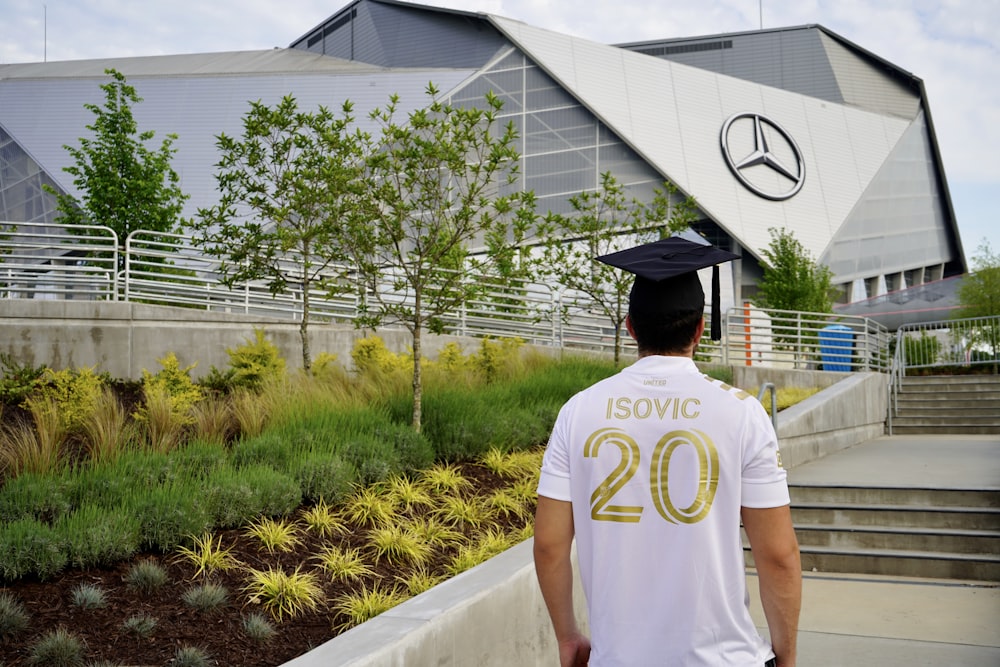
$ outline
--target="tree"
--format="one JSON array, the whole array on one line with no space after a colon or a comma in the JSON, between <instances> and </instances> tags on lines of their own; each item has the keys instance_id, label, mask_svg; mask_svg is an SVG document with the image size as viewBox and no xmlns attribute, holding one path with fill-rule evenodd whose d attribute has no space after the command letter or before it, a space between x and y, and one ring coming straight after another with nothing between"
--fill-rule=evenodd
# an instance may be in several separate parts
<instances>
[{"instance_id":1,"label":"tree","mask_svg":"<svg viewBox=\"0 0 1000 667\"><path fill-rule=\"evenodd\" d=\"M130 232L141 229L157 232L175 232L183 225L181 211L188 196L181 191L178 176L169 163L177 150L172 145L178 136L169 133L155 151L145 145L154 138L154 130L140 132L131 108L142 101L123 74L113 69L106 69L111 81L100 86L106 95L103 108L91 103L83 105L96 116L93 124L85 126L94 136L79 138L79 147L64 146L76 163L63 169L74 177L73 183L81 193L80 200L46 186L46 190L57 197L58 222L73 225L101 225L113 229L122 248ZM124 269L124 256L120 254L118 269Z\"/></svg>"},{"instance_id":2,"label":"tree","mask_svg":"<svg viewBox=\"0 0 1000 667\"><path fill-rule=\"evenodd\" d=\"M413 385L412 427L419 432L422 418L422 331L442 332L443 318L501 281L516 262L516 251L532 221L532 196L512 191L517 175L516 131L512 122L493 134L502 101L490 92L484 108L457 107L437 99L438 89L431 83L427 89L430 105L410 113L405 124L397 121L398 96L392 95L386 107L375 109L370 115L381 130L368 152L369 183L378 205L371 218L356 216L343 226L341 241L366 291L358 324L374 327L387 322L402 324L412 337ZM481 244L485 251L470 255L473 244ZM501 195L501 186L513 193Z\"/></svg>"},{"instance_id":3,"label":"tree","mask_svg":"<svg viewBox=\"0 0 1000 667\"><path fill-rule=\"evenodd\" d=\"M762 251L767 260L763 267L763 275L758 284L757 305L765 309L828 313L832 312L833 300L836 293L832 285L832 273L828 267L816 263L790 230L770 228L771 243Z\"/></svg>"},{"instance_id":4,"label":"tree","mask_svg":"<svg viewBox=\"0 0 1000 667\"><path fill-rule=\"evenodd\" d=\"M609 171L601 175L600 189L583 192L570 198L574 214L566 216L550 215L541 228L541 271L572 292L584 295L587 307L594 308L611 321L614 334L614 360L616 365L620 362L621 333L628 310L628 296L634 279L633 275L597 261L595 257L670 235L688 228L696 217L696 201L689 196L677 202L677 187L666 181L663 190L656 189L649 205L627 196L624 188ZM579 307L579 300L569 299L564 308Z\"/></svg>"},{"instance_id":5,"label":"tree","mask_svg":"<svg viewBox=\"0 0 1000 667\"><path fill-rule=\"evenodd\" d=\"M364 144L362 135L351 129L354 121L351 102L344 102L340 118L321 105L316 111L301 111L294 97L286 96L274 108L253 101L243 119L243 136L238 139L222 134L216 138L221 157L216 178L221 195L218 205L200 210L194 228L207 253L220 259L223 282L228 285L262 279L274 295L293 285L302 291L302 313L300 328L303 368L308 371L312 365L309 339L310 301L313 290L321 290L328 295L350 291L343 262L347 258L340 245L340 227L349 225L349 220L368 211L362 152Z\"/></svg>"},{"instance_id":6,"label":"tree","mask_svg":"<svg viewBox=\"0 0 1000 667\"><path fill-rule=\"evenodd\" d=\"M994 252L987 240L983 239L974 258L973 271L964 277L957 294L960 305L957 315L964 318L994 317L1000 315L1000 254ZM1000 330L990 322L986 322L982 325L973 329L969 346L983 345L990 349L992 359L997 359L997 352L1000 345Z\"/></svg>"}]
</instances>

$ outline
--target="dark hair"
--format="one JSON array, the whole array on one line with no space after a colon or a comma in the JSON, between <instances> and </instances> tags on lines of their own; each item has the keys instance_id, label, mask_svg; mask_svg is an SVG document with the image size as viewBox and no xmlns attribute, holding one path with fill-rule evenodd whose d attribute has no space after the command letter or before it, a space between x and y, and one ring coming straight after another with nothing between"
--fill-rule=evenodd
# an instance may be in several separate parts
<instances>
[{"instance_id":1,"label":"dark hair","mask_svg":"<svg viewBox=\"0 0 1000 667\"><path fill-rule=\"evenodd\" d=\"M640 354L682 354L694 343L698 342L694 340L698 325L704 315L701 309L681 312L673 317L640 312L629 312L632 327Z\"/></svg>"}]
</instances>

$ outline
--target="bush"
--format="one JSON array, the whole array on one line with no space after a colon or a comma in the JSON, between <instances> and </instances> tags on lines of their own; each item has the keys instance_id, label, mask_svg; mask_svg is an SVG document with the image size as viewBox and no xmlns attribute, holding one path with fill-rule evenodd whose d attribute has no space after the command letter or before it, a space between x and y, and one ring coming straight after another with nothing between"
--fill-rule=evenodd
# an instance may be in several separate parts
<instances>
[{"instance_id":1,"label":"bush","mask_svg":"<svg viewBox=\"0 0 1000 667\"><path fill-rule=\"evenodd\" d=\"M182 369L175 354L171 352L165 357L158 360L162 369L154 375L143 368L143 390L147 401L139 409L135 416L140 421L150 422L151 398L159 396L166 397L173 420L180 424L189 424L193 422L192 410L194 405L204 397L203 389L190 378L190 371L195 367L195 363Z\"/></svg>"},{"instance_id":2,"label":"bush","mask_svg":"<svg viewBox=\"0 0 1000 667\"><path fill-rule=\"evenodd\" d=\"M358 472L355 466L343 460L339 455L322 452L303 452L290 463L290 473L298 483L304 499L310 503L323 499L334 501L346 496L358 479Z\"/></svg>"},{"instance_id":3,"label":"bush","mask_svg":"<svg viewBox=\"0 0 1000 667\"><path fill-rule=\"evenodd\" d=\"M255 465L237 469L221 468L204 481L204 503L214 524L221 528L233 528L241 526L261 515L282 516L291 512L301 503L302 495L299 485L294 479L265 465Z\"/></svg>"},{"instance_id":4,"label":"bush","mask_svg":"<svg viewBox=\"0 0 1000 667\"><path fill-rule=\"evenodd\" d=\"M212 525L210 511L198 482L185 484L177 483L133 492L126 506L126 511L131 511L141 527L140 545L166 552L181 543L187 535L196 535L201 534Z\"/></svg>"},{"instance_id":5,"label":"bush","mask_svg":"<svg viewBox=\"0 0 1000 667\"><path fill-rule=\"evenodd\" d=\"M135 554L139 550L140 526L137 517L121 512L120 508L110 509L89 504L81 507L71 514L65 516L53 526L53 530L65 549L69 566L81 568L110 566Z\"/></svg>"},{"instance_id":6,"label":"bush","mask_svg":"<svg viewBox=\"0 0 1000 667\"><path fill-rule=\"evenodd\" d=\"M36 367L27 362L20 365L11 355L0 353L0 367L2 371L0 379L0 403L20 404L40 386L42 377L47 367L43 364Z\"/></svg>"},{"instance_id":7,"label":"bush","mask_svg":"<svg viewBox=\"0 0 1000 667\"><path fill-rule=\"evenodd\" d=\"M0 526L0 577L13 581L33 574L44 581L60 572L66 567L67 557L60 544L58 537L50 527L35 520L25 519Z\"/></svg>"},{"instance_id":8,"label":"bush","mask_svg":"<svg viewBox=\"0 0 1000 667\"><path fill-rule=\"evenodd\" d=\"M6 481L0 489L0 525L24 519L33 519L43 522L52 522L71 510L72 503L69 492L69 484L62 476L36 473L25 473Z\"/></svg>"},{"instance_id":9,"label":"bush","mask_svg":"<svg viewBox=\"0 0 1000 667\"><path fill-rule=\"evenodd\" d=\"M356 341L353 347L351 355L356 369L363 374L390 374L395 371L403 369L407 366L406 360L390 352L381 338L377 336L370 336Z\"/></svg>"},{"instance_id":10,"label":"bush","mask_svg":"<svg viewBox=\"0 0 1000 667\"><path fill-rule=\"evenodd\" d=\"M286 365L277 347L266 339L263 329L254 329L254 341L247 340L243 345L225 351L229 355L232 374L228 382L231 387L243 387L259 392L267 382L284 380Z\"/></svg>"},{"instance_id":11,"label":"bush","mask_svg":"<svg viewBox=\"0 0 1000 667\"><path fill-rule=\"evenodd\" d=\"M86 367L79 369L68 369L57 371L47 368L41 379L40 385L28 400L29 403L51 399L58 405L58 412L65 428L72 431L80 429L87 417L95 411L97 404L108 378L95 373L93 368Z\"/></svg>"}]
</instances>

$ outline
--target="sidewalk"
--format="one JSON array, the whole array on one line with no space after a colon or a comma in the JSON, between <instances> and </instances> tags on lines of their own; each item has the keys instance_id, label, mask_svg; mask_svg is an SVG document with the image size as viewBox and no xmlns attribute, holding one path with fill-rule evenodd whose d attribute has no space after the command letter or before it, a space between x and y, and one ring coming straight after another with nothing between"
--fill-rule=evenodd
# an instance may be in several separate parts
<instances>
[{"instance_id":1,"label":"sidewalk","mask_svg":"<svg viewBox=\"0 0 1000 667\"><path fill-rule=\"evenodd\" d=\"M843 667L847 666L912 667L950 665L969 667L1000 667L1000 582L976 582L818 573L804 573L803 606L800 624L798 664L804 667ZM790 483L863 485L872 484L906 487L1000 489L1000 436L896 436L880 438L803 465L789 471ZM757 596L756 576L748 575L755 621L762 628L765 622Z\"/></svg>"}]
</instances>

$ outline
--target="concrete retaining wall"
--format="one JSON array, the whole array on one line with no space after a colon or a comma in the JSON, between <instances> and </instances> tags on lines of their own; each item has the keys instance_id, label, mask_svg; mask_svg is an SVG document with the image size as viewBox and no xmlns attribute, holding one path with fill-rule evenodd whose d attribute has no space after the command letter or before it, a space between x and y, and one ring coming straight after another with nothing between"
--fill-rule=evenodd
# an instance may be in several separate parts
<instances>
[{"instance_id":1,"label":"concrete retaining wall","mask_svg":"<svg viewBox=\"0 0 1000 667\"><path fill-rule=\"evenodd\" d=\"M301 368L301 341L298 322L170 307L118 302L60 301L21 300L0 300L0 350L21 364L46 365L54 369L93 367L116 378L141 379L143 369L156 373L161 368L157 361L173 351L183 368L195 364L190 374L196 379L209 372L212 366L223 370L230 364L227 351L254 339L256 329L263 329L268 340L275 344L290 368ZM313 324L309 328L312 356L314 360L320 352L335 354L339 362L349 369L352 365L351 354L355 341L367 334L349 324ZM451 336L426 335L423 340L423 352L432 359L447 342L458 342L466 352L479 341ZM401 353L409 351L411 338L405 330L379 329L379 336L392 352Z\"/></svg>"}]
</instances>

